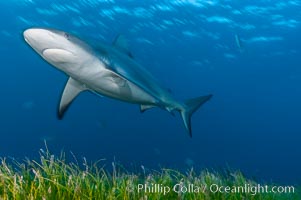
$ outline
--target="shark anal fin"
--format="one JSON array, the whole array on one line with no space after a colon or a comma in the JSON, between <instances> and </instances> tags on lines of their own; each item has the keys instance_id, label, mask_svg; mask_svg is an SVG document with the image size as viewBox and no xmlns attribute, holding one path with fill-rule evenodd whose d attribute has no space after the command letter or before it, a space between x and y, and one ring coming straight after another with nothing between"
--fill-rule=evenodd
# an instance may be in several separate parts
<instances>
[{"instance_id":1,"label":"shark anal fin","mask_svg":"<svg viewBox=\"0 0 301 200\"><path fill-rule=\"evenodd\" d=\"M61 119L62 119L65 112L68 108L72 102L78 95L78 94L87 89L83 84L77 81L70 77L67 82L62 95L60 102L58 113L58 118Z\"/></svg>"},{"instance_id":2,"label":"shark anal fin","mask_svg":"<svg viewBox=\"0 0 301 200\"><path fill-rule=\"evenodd\" d=\"M151 105L140 105L140 112L142 113L149 109L156 107L157 106Z\"/></svg>"},{"instance_id":3,"label":"shark anal fin","mask_svg":"<svg viewBox=\"0 0 301 200\"><path fill-rule=\"evenodd\" d=\"M130 52L128 47L128 43L124 36L122 35L118 35L115 39L113 43L113 47L114 46L120 51L126 54L130 57L133 58L133 56L131 52Z\"/></svg>"}]
</instances>

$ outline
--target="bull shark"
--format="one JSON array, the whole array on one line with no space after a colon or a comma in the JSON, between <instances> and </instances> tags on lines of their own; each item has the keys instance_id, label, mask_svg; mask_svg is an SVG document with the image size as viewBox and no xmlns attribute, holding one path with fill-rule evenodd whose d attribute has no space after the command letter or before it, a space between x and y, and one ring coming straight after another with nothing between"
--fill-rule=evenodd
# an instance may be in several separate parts
<instances>
[{"instance_id":1,"label":"bull shark","mask_svg":"<svg viewBox=\"0 0 301 200\"><path fill-rule=\"evenodd\" d=\"M59 105L58 114L59 119L62 119L65 112L74 99L83 91L89 91L96 94L139 105L141 112L154 107L158 107L167 111L173 114L173 111L178 111L183 119L184 125L190 136L192 138L191 121L191 116L198 108L212 97L212 95L201 96L182 102L176 100L168 90L160 86L158 82L148 71L135 61L123 36L117 36L112 45L100 44L96 47L67 32L59 30L42 28L29 28L23 32L24 40L45 60L56 68L64 72L69 78L63 91Z\"/></svg>"}]
</instances>

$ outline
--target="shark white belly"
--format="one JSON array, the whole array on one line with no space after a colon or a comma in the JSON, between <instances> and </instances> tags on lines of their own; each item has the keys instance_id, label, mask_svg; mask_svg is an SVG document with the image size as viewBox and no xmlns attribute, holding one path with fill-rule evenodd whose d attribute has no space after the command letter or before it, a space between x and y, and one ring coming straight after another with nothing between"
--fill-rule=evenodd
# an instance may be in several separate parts
<instances>
[{"instance_id":1,"label":"shark white belly","mask_svg":"<svg viewBox=\"0 0 301 200\"><path fill-rule=\"evenodd\" d=\"M80 82L85 86L85 89L113 98L120 100L126 101L131 103L152 105L156 102L154 98L150 95L131 82L123 78L117 74L107 69L106 65L100 60L98 59L96 54L86 53L81 53L81 60L76 59L73 53L60 49L47 49L42 52L41 56L51 64L55 66L60 69L73 79Z\"/></svg>"}]
</instances>

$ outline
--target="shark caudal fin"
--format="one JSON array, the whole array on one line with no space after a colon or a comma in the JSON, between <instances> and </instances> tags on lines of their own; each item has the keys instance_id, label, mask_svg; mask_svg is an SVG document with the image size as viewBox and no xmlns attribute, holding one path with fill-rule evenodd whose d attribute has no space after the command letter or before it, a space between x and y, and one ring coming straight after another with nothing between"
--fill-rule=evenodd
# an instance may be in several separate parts
<instances>
[{"instance_id":1,"label":"shark caudal fin","mask_svg":"<svg viewBox=\"0 0 301 200\"><path fill-rule=\"evenodd\" d=\"M180 111L185 127L189 133L190 137L192 137L191 126L191 117L194 112L203 104L209 100L212 96L213 95L206 95L208 96L203 96L191 99L188 100L184 102L184 105L182 109L180 109Z\"/></svg>"}]
</instances>

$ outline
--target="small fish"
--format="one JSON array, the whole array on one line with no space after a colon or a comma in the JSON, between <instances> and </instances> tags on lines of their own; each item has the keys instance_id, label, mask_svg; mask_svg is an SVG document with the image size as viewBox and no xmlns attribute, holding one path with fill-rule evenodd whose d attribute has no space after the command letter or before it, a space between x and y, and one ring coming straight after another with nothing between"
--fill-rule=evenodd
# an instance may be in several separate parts
<instances>
[{"instance_id":1,"label":"small fish","mask_svg":"<svg viewBox=\"0 0 301 200\"><path fill-rule=\"evenodd\" d=\"M241 49L242 51L242 42L239 35L237 34L235 34L235 40L236 44L240 51Z\"/></svg>"}]
</instances>

